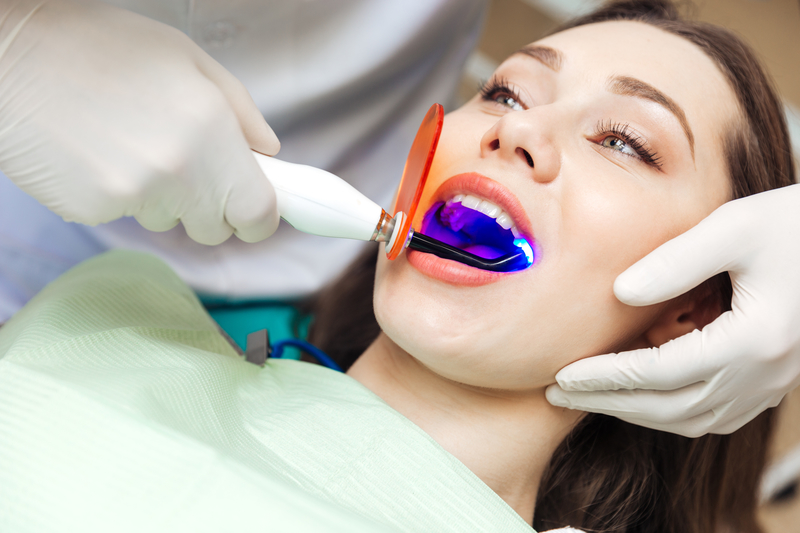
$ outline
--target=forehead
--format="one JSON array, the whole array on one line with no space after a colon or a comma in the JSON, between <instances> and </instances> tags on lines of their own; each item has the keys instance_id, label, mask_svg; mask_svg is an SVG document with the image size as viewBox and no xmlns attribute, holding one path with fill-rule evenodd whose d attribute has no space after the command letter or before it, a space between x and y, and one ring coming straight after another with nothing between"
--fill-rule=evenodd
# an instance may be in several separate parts
<instances>
[{"instance_id":1,"label":"forehead","mask_svg":"<svg viewBox=\"0 0 800 533\"><path fill-rule=\"evenodd\" d=\"M689 96L696 94L694 82L711 82L708 88L712 90L719 85L728 96L726 80L712 59L697 46L686 39L646 23L631 21L611 21L577 27L546 37L536 43L555 48L564 53L564 67L567 72L576 68L587 69L598 74L607 71L616 75L631 75L640 74L646 82L656 85L662 90L670 90L676 98L680 95Z\"/></svg>"}]
</instances>

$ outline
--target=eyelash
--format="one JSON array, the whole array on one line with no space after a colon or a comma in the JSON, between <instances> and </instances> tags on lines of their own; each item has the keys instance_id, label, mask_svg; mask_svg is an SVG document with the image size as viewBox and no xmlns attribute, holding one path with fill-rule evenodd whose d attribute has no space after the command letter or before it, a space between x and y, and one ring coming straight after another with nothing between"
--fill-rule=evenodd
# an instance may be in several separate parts
<instances>
[{"instance_id":1,"label":"eyelash","mask_svg":"<svg viewBox=\"0 0 800 533\"><path fill-rule=\"evenodd\" d=\"M507 96L521 106L524 107L520 100L519 91L516 89L512 88L506 79L501 77L493 77L483 84L480 88L479 92L482 99L488 102L496 103L500 105L505 105L495 100L500 96Z\"/></svg>"},{"instance_id":2,"label":"eyelash","mask_svg":"<svg viewBox=\"0 0 800 533\"><path fill-rule=\"evenodd\" d=\"M611 135L615 136L627 143L636 153L644 163L660 170L662 166L661 157L654 151L648 148L646 141L633 132L628 124L616 123L610 120L598 122L594 136L596 138ZM482 99L487 102L505 105L496 101L498 97L505 96L515 101L520 106L524 107L520 100L519 91L511 86L505 78L495 76L482 85L479 92Z\"/></svg>"},{"instance_id":3,"label":"eyelash","mask_svg":"<svg viewBox=\"0 0 800 533\"><path fill-rule=\"evenodd\" d=\"M611 135L619 138L629 145L645 163L659 170L662 165L661 157L654 151L648 148L645 140L640 137L630 128L628 124L616 123L610 121L598 121L594 135L595 139Z\"/></svg>"}]
</instances>

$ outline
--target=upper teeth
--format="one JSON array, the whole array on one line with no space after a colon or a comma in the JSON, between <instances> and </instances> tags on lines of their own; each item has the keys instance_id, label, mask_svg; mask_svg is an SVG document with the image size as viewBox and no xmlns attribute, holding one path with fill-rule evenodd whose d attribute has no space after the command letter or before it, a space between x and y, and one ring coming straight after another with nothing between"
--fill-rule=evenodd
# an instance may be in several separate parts
<instances>
[{"instance_id":1,"label":"upper teeth","mask_svg":"<svg viewBox=\"0 0 800 533\"><path fill-rule=\"evenodd\" d=\"M471 195L458 194L446 202L447 206L453 203L461 203L461 205L470 209L478 211L490 217L495 219L498 225L507 230L511 230L515 238L519 238L521 234L513 222L512 218L498 206L490 202Z\"/></svg>"}]
</instances>

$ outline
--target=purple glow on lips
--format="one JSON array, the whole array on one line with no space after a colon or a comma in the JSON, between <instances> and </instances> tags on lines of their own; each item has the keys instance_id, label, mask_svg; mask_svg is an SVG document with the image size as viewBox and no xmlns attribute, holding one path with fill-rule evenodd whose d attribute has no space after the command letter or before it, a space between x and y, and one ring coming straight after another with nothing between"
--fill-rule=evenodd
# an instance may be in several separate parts
<instances>
[{"instance_id":1,"label":"purple glow on lips","mask_svg":"<svg viewBox=\"0 0 800 533\"><path fill-rule=\"evenodd\" d=\"M501 228L494 219L475 210L463 206L459 203L445 204L440 202L431 206L426 213L421 228L421 233L486 259L494 259L510 253L518 252L518 248L514 244L514 237L512 231Z\"/></svg>"}]
</instances>

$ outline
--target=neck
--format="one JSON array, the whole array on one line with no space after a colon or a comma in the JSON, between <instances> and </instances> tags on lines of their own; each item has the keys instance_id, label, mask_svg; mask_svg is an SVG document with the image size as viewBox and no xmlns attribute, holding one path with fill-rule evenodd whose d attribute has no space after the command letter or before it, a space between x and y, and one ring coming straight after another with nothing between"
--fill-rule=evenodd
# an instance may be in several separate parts
<instances>
[{"instance_id":1,"label":"neck","mask_svg":"<svg viewBox=\"0 0 800 533\"><path fill-rule=\"evenodd\" d=\"M431 436L437 443L463 463L530 524L533 518L534 506L542 475L555 449L580 417L574 412L553 407L545 400L544 389L520 391L487 390L454 382L434 373L381 334L348 371L349 375L364 385Z\"/></svg>"}]
</instances>

